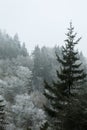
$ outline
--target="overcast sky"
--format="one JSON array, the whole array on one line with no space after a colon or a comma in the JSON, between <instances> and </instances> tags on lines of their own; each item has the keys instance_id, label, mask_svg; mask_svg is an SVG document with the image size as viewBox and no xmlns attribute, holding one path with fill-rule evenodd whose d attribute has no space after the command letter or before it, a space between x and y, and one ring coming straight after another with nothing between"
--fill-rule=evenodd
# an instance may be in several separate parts
<instances>
[{"instance_id":1,"label":"overcast sky","mask_svg":"<svg viewBox=\"0 0 87 130\"><path fill-rule=\"evenodd\" d=\"M67 28L69 25L70 20L72 20L75 30L78 34L78 36L82 36L82 40L80 42L78 46L79 49L83 51L84 55L87 56L87 11L87 0L0 0L0 26L1 30L6 30L7 33L13 36L16 33L18 33L19 37L21 42L25 41L27 49L29 50L33 50L35 45L39 45L42 46L44 45L52 47L56 45L64 45L65 33L67 32Z\"/></svg>"}]
</instances>

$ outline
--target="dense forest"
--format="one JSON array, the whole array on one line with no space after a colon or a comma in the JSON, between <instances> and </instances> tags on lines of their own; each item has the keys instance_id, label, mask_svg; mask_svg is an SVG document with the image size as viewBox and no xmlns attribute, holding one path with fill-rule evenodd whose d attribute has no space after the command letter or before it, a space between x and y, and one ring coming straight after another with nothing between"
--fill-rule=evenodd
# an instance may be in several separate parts
<instances>
[{"instance_id":1,"label":"dense forest","mask_svg":"<svg viewBox=\"0 0 87 130\"><path fill-rule=\"evenodd\" d=\"M13 37L12 37L5 33L0 32L0 130L87 130L87 76L86 78L87 72L87 58L77 49L75 49L75 46L78 46L79 42L80 42L81 38L77 38L77 33L74 32L74 28L71 22L66 34L66 39L64 40L65 44L64 46L57 46L50 48L44 46L40 48L39 45L36 45L31 55L26 48L25 43L21 43L17 34Z\"/></svg>"}]
</instances>

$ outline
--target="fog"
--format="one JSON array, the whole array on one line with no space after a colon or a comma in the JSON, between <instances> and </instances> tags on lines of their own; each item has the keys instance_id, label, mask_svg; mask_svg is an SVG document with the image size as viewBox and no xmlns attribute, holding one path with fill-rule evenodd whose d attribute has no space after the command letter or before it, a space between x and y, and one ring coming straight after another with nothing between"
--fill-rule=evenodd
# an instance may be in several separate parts
<instances>
[{"instance_id":1,"label":"fog","mask_svg":"<svg viewBox=\"0 0 87 130\"><path fill-rule=\"evenodd\" d=\"M60 46L64 44L65 34L67 32L67 28L69 25L70 20L72 20L72 22L75 28L75 30L78 34L78 36L82 36L82 40L80 42L78 46L79 50L82 50L84 55L87 56L87 48L86 44L87 40L87 27L86 29L87 24L87 20L86 15L87 9L86 4L87 6L87 1L85 0L61 0L0 0L0 29L7 32L9 34L13 36L17 32L22 43L24 41L29 51L31 51L34 49L35 45L43 46L43 45L47 46L52 47L56 45L60 45Z\"/></svg>"}]
</instances>

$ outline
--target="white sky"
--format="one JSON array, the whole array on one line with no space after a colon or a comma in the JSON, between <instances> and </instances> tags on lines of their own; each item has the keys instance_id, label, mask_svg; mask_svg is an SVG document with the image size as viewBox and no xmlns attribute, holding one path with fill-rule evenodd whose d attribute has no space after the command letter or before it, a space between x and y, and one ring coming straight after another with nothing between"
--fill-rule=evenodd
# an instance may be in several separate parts
<instances>
[{"instance_id":1,"label":"white sky","mask_svg":"<svg viewBox=\"0 0 87 130\"><path fill-rule=\"evenodd\" d=\"M16 33L18 33L20 40L20 41L25 42L28 49L29 50L33 50L35 45L37 45L37 44L41 46L44 45L52 47L52 46L59 45L64 45L65 33L67 32L67 28L69 25L70 20L72 20L75 30L78 34L78 36L82 36L82 40L80 42L78 46L79 49L83 51L84 55L87 57L87 12L87 0L0 0L0 26L1 30L6 30L7 33L13 36Z\"/></svg>"}]
</instances>

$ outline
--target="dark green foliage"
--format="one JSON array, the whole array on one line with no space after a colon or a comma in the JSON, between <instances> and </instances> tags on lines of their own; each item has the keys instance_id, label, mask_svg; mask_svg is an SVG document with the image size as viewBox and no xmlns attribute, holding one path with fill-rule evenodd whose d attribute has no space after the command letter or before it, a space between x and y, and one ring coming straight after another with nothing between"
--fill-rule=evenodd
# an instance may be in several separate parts
<instances>
[{"instance_id":1,"label":"dark green foliage","mask_svg":"<svg viewBox=\"0 0 87 130\"><path fill-rule=\"evenodd\" d=\"M47 130L48 128L48 123L46 121L40 128L40 130Z\"/></svg>"},{"instance_id":2,"label":"dark green foliage","mask_svg":"<svg viewBox=\"0 0 87 130\"><path fill-rule=\"evenodd\" d=\"M72 23L70 23L70 28L68 28L68 33L66 34L67 38L65 41L65 48L63 45L62 50L62 58L59 57L57 53L56 52L57 59L61 66L59 71L58 69L57 74L58 80L55 84L55 82L53 82L53 85L49 85L45 80L45 90L44 95L47 97L49 105L47 106L45 106L45 110L50 117L55 119L54 120L53 125L57 126L53 128L56 130L65 130L65 128L68 124L69 122L69 120L67 120L68 116L68 115L71 116L73 121L72 123L71 121L71 125L73 125L73 122L75 123L74 117L77 120L82 117L82 114L80 118L80 113L83 113L83 109L77 110L76 117L75 116L75 111L73 107L75 107L72 105L75 103L73 99L79 100L76 97L76 96L78 93L78 89L80 88L80 84L84 82L86 77L86 74L84 73L84 69L81 69L81 65L82 65L78 56L78 51L75 51L75 45L79 42L81 38L79 38L76 40L75 41L76 35L77 34L72 31L74 31L74 27L72 27ZM76 130L73 127L72 128L72 130ZM74 103L72 104L72 99ZM76 105L76 110L77 108L77 103ZM68 121L68 123L66 123L67 121ZM77 125L79 123L78 121ZM70 127L69 130L71 127L70 125ZM79 128L78 130L80 130Z\"/></svg>"},{"instance_id":3,"label":"dark green foliage","mask_svg":"<svg viewBox=\"0 0 87 130\"><path fill-rule=\"evenodd\" d=\"M64 130L86 130L87 128L87 103L84 102L83 104L83 99L81 99L77 98L79 99L74 100L76 99L72 100L71 101L69 105L68 104L67 112L65 118L63 122L64 128ZM80 98L82 98L81 96ZM86 101L85 99L84 101Z\"/></svg>"},{"instance_id":4,"label":"dark green foliage","mask_svg":"<svg viewBox=\"0 0 87 130\"><path fill-rule=\"evenodd\" d=\"M31 130L31 128L27 128L27 130Z\"/></svg>"},{"instance_id":5,"label":"dark green foliage","mask_svg":"<svg viewBox=\"0 0 87 130\"><path fill-rule=\"evenodd\" d=\"M78 61L80 60L78 56L78 51L74 51L76 50L74 49L76 44L78 44L78 42L79 42L81 38L79 38L76 40L75 41L76 33L75 34L73 33L74 27L72 27L72 23L70 23L70 28L68 28L67 38L65 41L65 47L62 47L62 59L60 59L60 58L57 54L57 59L61 64L62 66L60 71L61 72L57 71L57 75L60 80L60 81L64 82L64 85L66 82L66 90L69 95L72 93L73 86L74 86L74 88L76 83L81 81L82 80L86 77L86 74L85 74L83 69L80 69L80 67L82 63Z\"/></svg>"},{"instance_id":6,"label":"dark green foliage","mask_svg":"<svg viewBox=\"0 0 87 130\"><path fill-rule=\"evenodd\" d=\"M0 130L5 130L6 121L5 120L5 111L4 110L5 106L3 102L4 102L3 99L0 99Z\"/></svg>"}]
</instances>

